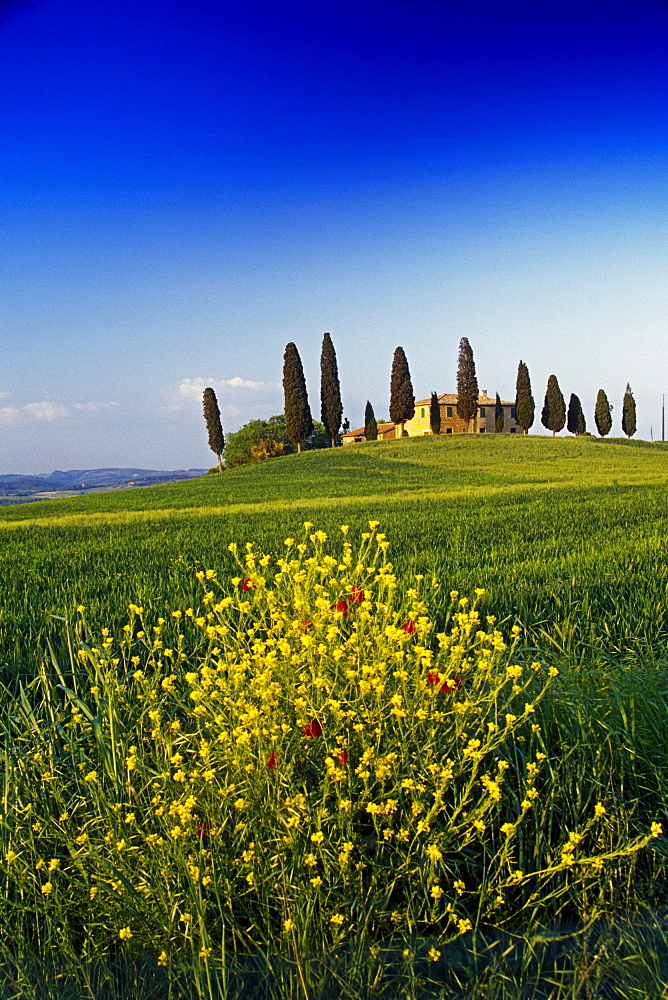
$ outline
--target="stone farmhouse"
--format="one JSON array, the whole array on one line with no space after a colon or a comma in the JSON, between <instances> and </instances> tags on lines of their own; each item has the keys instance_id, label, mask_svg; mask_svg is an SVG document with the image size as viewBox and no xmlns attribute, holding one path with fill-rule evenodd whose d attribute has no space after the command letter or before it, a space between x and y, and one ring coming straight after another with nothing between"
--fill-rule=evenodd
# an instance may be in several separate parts
<instances>
[{"instance_id":1,"label":"stone farmhouse","mask_svg":"<svg viewBox=\"0 0 668 1000\"><path fill-rule=\"evenodd\" d=\"M469 431L468 424L457 415L457 394L445 394L438 395L441 420L440 435L465 433ZM478 399L478 411L472 422L472 431L476 433L495 433L495 399L489 396L484 389ZM415 401L415 413L413 418L404 424L404 436L425 436L433 434L430 427L430 398ZM515 403L510 401L500 400L504 410L504 433L523 433L515 418ZM378 440L392 439L401 436L401 428L391 422L378 422ZM364 427L342 434L342 441L344 445L365 441Z\"/></svg>"}]
</instances>

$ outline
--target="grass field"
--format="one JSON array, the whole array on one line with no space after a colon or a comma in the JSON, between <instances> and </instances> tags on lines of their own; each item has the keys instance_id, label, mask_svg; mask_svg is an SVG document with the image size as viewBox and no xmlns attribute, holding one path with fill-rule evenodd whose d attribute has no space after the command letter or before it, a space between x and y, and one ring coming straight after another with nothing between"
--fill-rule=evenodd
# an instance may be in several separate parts
<instances>
[{"instance_id":1,"label":"grass field","mask_svg":"<svg viewBox=\"0 0 668 1000\"><path fill-rule=\"evenodd\" d=\"M209 996L603 997L660 996L667 981L665 839L647 832L666 819L667 767L668 560L664 543L668 494L668 448L643 442L465 436L379 443L291 457L183 483L17 506L1 511L0 661L5 679L5 801L0 856L15 851L21 876L0 865L6 897L4 970L7 996ZM262 889L218 888L218 907L228 892L225 956L206 943L222 931L190 869L204 866L178 845L116 861L115 892L89 915L89 939L73 917L81 893L91 894L90 871L74 865L76 831L61 820L69 796L97 834L130 841L118 826L124 809L149 816L152 797L177 802L169 766L163 775L147 701L138 705L123 692L137 656L164 715L182 726L185 759L206 741L218 755L216 769L241 789L255 819L239 832L218 798L206 807L225 834L233 868L262 825L270 841L282 821L268 809L267 753L288 760L294 745L255 731L249 746L230 756L205 720L161 687L166 667L141 637L164 615L163 646L184 644L189 672L212 670L211 644L181 626L173 610L206 621L208 603L198 573L211 570L244 613L229 578L259 569L236 565L230 542L282 556L285 537L302 538L306 520L332 537L357 541L371 519L379 521L398 582L394 627L419 616L406 595L420 574L433 630L421 640L453 627L451 590L467 595L484 588L477 607L482 624L493 614L508 643L512 625L522 628L511 653L522 669L539 660L545 673L515 685L536 700L536 724L519 710L501 742L481 742L486 756L510 761L503 802L479 798L480 771L463 751L442 751L454 760L449 803L486 828L468 841L442 810L433 828L461 861L446 864L438 881L463 922L461 935L445 934L449 918L424 909L434 886L417 848L385 856L410 819L355 821L346 833L369 873L354 889L323 854L316 869L330 894L322 905L299 870L264 853L255 875ZM401 745L395 778L349 779L361 801L393 801L392 781L428 786L438 739L455 748L508 705L507 651L491 662L483 686L466 685L465 708L442 711L427 733L415 712L434 712L431 687L403 689L408 680L388 681L387 695L412 703L409 726L374 691L351 694L330 647L344 641L323 627L322 659L332 671L318 682L336 689L362 726L375 726L374 754ZM344 816L332 791L307 774L324 764L325 751L357 761L372 745L351 736L344 715L308 744L307 762L287 774L283 791L308 797L314 810ZM276 682L294 689L289 706L260 707L279 729L288 718L297 735L330 710L318 699L295 709L300 666L292 681L287 666ZM568 831L589 831L599 802L605 802L605 827L580 860L562 864ZM34 872L48 849L70 873L68 887L44 893ZM423 882L383 897L388 872L410 857ZM229 713L217 728L231 732L249 706L230 697ZM355 930L337 935L327 913L355 914ZM497 838L504 822L518 826L512 859ZM346 570L332 596L369 585ZM527 761L546 755L541 782L528 785ZM131 644L123 645L129 604L142 606L143 631L131 614ZM369 596L372 649L386 641ZM178 924L186 906L199 917L198 935ZM158 890L158 874L180 866L186 874ZM103 627L118 650L118 669L104 652ZM98 789L82 780L84 765L105 776ZM104 840L90 849L90 865L104 866ZM159 963L158 940L171 942L169 968ZM141 764L127 772L125 762L134 740ZM502 920L489 900L506 894L509 901ZM508 882L520 862L533 881ZM145 875L141 890L131 885L138 862ZM441 670L444 684L456 669L449 660ZM95 709L87 688L104 689ZM282 916L275 911L276 884L281 886ZM520 806L535 785L536 806ZM34 908L44 913L35 939ZM465 881L462 900L451 886Z\"/></svg>"}]
</instances>

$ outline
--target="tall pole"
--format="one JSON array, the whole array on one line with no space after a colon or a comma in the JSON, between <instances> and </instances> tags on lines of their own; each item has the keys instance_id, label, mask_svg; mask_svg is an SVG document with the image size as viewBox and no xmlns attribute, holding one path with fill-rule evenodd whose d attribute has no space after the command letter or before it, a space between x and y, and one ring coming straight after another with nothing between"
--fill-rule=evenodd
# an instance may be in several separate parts
<instances>
[{"instance_id":1,"label":"tall pole","mask_svg":"<svg viewBox=\"0 0 668 1000\"><path fill-rule=\"evenodd\" d=\"M665 392L662 396L662 442L665 441Z\"/></svg>"}]
</instances>

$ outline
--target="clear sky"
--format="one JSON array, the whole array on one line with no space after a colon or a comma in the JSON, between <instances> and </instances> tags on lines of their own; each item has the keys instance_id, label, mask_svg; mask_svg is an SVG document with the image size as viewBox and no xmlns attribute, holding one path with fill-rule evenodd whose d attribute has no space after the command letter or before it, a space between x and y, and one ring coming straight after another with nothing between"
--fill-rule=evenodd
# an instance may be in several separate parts
<instances>
[{"instance_id":1,"label":"clear sky","mask_svg":"<svg viewBox=\"0 0 668 1000\"><path fill-rule=\"evenodd\" d=\"M458 344L467 335L473 348L480 387L512 400L519 358L527 362L539 411L549 373L556 373L564 395L579 394L591 430L596 391L604 387L614 406L614 434L620 434L621 399L628 380L637 398L640 437L660 436L661 392L668 392L668 3L657 0L403 0L397 3L282 0L16 0L0 10L0 473L109 466L202 467L212 464L202 416L201 390L211 384L218 394L225 431L282 410L282 358L286 342L295 340L304 364L314 416L319 416L319 362L322 334L329 330L338 354L345 414L358 427L367 397L380 418L388 412L391 359L397 344L405 348L417 398L454 390Z\"/></svg>"}]
</instances>

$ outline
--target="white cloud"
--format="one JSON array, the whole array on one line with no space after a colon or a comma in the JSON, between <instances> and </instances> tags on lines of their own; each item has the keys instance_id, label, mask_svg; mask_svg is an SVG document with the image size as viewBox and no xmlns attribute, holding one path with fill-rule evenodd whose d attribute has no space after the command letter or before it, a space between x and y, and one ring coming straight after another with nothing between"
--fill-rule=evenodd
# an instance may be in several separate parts
<instances>
[{"instance_id":1,"label":"white cloud","mask_svg":"<svg viewBox=\"0 0 668 1000\"><path fill-rule=\"evenodd\" d=\"M43 400L18 406L11 406L0 407L0 425L16 425L34 423L52 423L67 419L81 411L89 412L108 409L117 405L116 403L97 403L93 402L81 403L76 403L69 405L49 400Z\"/></svg>"},{"instance_id":2,"label":"white cloud","mask_svg":"<svg viewBox=\"0 0 668 1000\"><path fill-rule=\"evenodd\" d=\"M228 380L205 379L201 377L193 378L186 378L181 381L177 389L177 395L184 399L194 399L201 400L204 389L208 387L213 388L217 395L224 399L239 399L250 393L274 395L281 389L280 383L249 380L236 376Z\"/></svg>"},{"instance_id":3,"label":"white cloud","mask_svg":"<svg viewBox=\"0 0 668 1000\"><path fill-rule=\"evenodd\" d=\"M0 392L0 398L4 398L8 397L9 393L5 392Z\"/></svg>"},{"instance_id":4,"label":"white cloud","mask_svg":"<svg viewBox=\"0 0 668 1000\"><path fill-rule=\"evenodd\" d=\"M78 411L96 412L108 410L115 407L119 404L115 402L88 402L84 403L76 403L72 404L72 409Z\"/></svg>"}]
</instances>

